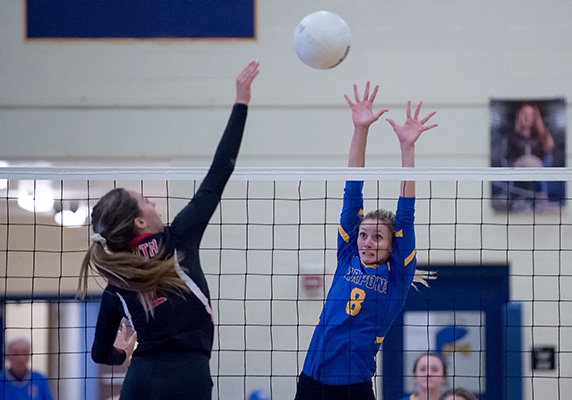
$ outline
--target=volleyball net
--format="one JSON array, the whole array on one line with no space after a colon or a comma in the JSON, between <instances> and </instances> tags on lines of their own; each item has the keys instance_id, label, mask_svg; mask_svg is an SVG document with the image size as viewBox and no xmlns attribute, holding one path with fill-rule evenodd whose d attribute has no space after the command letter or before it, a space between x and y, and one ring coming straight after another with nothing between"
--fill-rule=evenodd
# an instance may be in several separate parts
<instances>
[{"instance_id":1,"label":"volleyball net","mask_svg":"<svg viewBox=\"0 0 572 400\"><path fill-rule=\"evenodd\" d=\"M404 310L386 338L380 352L374 384L377 399L395 399L413 391L412 364L419 355L438 353L447 363L449 387L463 387L487 399L564 398L572 389L572 346L567 339L572 332L572 267L570 263L572 224L567 186L572 180L572 168L476 169L324 168L278 169L237 168L226 188L222 200L202 240L201 263L208 281L215 315L215 342L211 362L215 399L243 399L261 389L274 399L293 398L298 375L336 268L337 230L345 180L364 180L364 211L380 208L396 209L400 180L416 180L416 231L418 267L438 273L430 288L411 289ZM6 344L20 336L32 341L31 368L47 375L55 399L117 399L126 367L98 366L91 361L90 350L104 281L94 276L89 282L89 295L83 302L75 298L79 268L92 234L88 215L101 196L117 186L137 190L154 201L164 221L169 222L196 192L207 169L171 168L0 168L0 291L2 295L2 366L6 360Z\"/></svg>"}]
</instances>

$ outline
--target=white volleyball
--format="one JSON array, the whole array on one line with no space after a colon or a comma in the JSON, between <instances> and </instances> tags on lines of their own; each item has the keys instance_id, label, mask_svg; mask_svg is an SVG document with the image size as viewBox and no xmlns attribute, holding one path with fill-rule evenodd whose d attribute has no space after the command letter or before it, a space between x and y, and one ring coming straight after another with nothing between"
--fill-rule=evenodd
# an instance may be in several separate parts
<instances>
[{"instance_id":1,"label":"white volleyball","mask_svg":"<svg viewBox=\"0 0 572 400\"><path fill-rule=\"evenodd\" d=\"M327 11L318 11L308 15L303 18L296 28L294 34L294 48L299 59L312 68L321 69L327 69L332 68L338 65L345 59L349 52L351 45L351 32L349 27L345 21L341 17L334 13Z\"/></svg>"}]
</instances>

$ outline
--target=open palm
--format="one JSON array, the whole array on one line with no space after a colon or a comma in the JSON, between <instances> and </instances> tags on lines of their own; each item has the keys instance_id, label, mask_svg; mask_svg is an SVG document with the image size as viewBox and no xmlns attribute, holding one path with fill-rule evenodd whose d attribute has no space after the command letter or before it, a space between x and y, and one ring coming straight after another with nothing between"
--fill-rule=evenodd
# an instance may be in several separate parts
<instances>
[{"instance_id":1,"label":"open palm","mask_svg":"<svg viewBox=\"0 0 572 400\"><path fill-rule=\"evenodd\" d=\"M419 114L423 103L421 101L418 105L412 118L411 115L411 101L408 101L407 105L406 120L403 125L398 125L391 119L387 119L393 128L399 140L402 145L413 144L417 141L421 134L426 131L434 128L438 125L436 124L425 126L426 122L437 112L432 112L427 116L421 120L419 120Z\"/></svg>"},{"instance_id":2,"label":"open palm","mask_svg":"<svg viewBox=\"0 0 572 400\"><path fill-rule=\"evenodd\" d=\"M347 95L344 96L352 111L352 118L354 126L369 127L374 122L378 120L383 113L387 112L387 109L379 111L380 112L374 114L372 109L373 107L373 103L377 94L379 87L377 84L370 96L370 93L369 95L370 83L371 82L367 81L363 99L360 99L357 87L354 83L354 93L355 103L351 101Z\"/></svg>"}]
</instances>

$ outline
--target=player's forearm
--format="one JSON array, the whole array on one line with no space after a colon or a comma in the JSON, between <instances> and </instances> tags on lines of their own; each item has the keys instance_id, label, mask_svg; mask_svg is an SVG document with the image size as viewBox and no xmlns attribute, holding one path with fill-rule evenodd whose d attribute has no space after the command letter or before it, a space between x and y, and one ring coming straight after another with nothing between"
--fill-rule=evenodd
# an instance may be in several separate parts
<instances>
[{"instance_id":1,"label":"player's forearm","mask_svg":"<svg viewBox=\"0 0 572 400\"><path fill-rule=\"evenodd\" d=\"M415 148L414 144L401 144L402 167L407 168L415 168ZM401 184L401 193L400 193L402 197L415 197L415 181L403 181Z\"/></svg>"},{"instance_id":2,"label":"player's forearm","mask_svg":"<svg viewBox=\"0 0 572 400\"><path fill-rule=\"evenodd\" d=\"M212 191L218 195L222 195L223 190L234 169L236 160L240 147L243 136L247 116L248 106L241 104L235 104L223 135L218 145L208 172L203 181L199 190L206 189Z\"/></svg>"},{"instance_id":3,"label":"player's forearm","mask_svg":"<svg viewBox=\"0 0 572 400\"><path fill-rule=\"evenodd\" d=\"M235 104L223 135L219 143L208 172L191 202L179 212L171 225L173 230L178 237L186 237L186 240L192 240L191 237L199 241L221 198L224 188L234 169L244 132L248 109L245 104Z\"/></svg>"},{"instance_id":4,"label":"player's forearm","mask_svg":"<svg viewBox=\"0 0 572 400\"><path fill-rule=\"evenodd\" d=\"M92 359L95 363L109 365L122 365L126 358L126 352L120 349L118 349L112 346L106 348L105 349L103 345L99 344L96 337L91 353Z\"/></svg>"},{"instance_id":5,"label":"player's forearm","mask_svg":"<svg viewBox=\"0 0 572 400\"><path fill-rule=\"evenodd\" d=\"M365 154L367 142L368 128L361 126L357 126L354 128L354 132L351 143L348 161L348 167L365 167Z\"/></svg>"},{"instance_id":6,"label":"player's forearm","mask_svg":"<svg viewBox=\"0 0 572 400\"><path fill-rule=\"evenodd\" d=\"M215 152L209 173L210 174L214 173L218 175L223 175L226 179L232 173L242 140L247 116L248 106L241 104L235 104L225 130Z\"/></svg>"}]
</instances>

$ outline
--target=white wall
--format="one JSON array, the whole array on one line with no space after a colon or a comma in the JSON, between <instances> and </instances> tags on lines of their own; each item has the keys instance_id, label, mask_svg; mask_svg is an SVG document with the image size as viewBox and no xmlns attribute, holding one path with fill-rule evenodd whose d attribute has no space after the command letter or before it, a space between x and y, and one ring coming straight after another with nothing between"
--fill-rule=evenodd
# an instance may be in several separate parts
<instances>
[{"instance_id":1,"label":"white wall","mask_svg":"<svg viewBox=\"0 0 572 400\"><path fill-rule=\"evenodd\" d=\"M353 82L362 88L366 80L381 84L376 106L390 109L388 116L398 121L404 117L404 105L408 99L425 101L424 111L437 110L438 129L424 135L418 146L418 166L489 166L489 98L572 97L572 23L572 2L563 0L479 1L366 0L354 1L330 0L258 0L256 41L26 41L24 37L24 9L22 0L0 0L0 158L15 164L43 161L58 165L121 164L207 166L226 122L234 96L234 77L253 57L261 59L261 73L255 82L247 129L238 166L345 166L352 127L350 113L342 94L351 92ZM533 342L556 345L561 352L569 350L562 340L572 313L558 299L568 299L564 278L535 276L557 272L555 265L566 268L565 261L548 252L526 253L515 251L485 253L485 261L511 263L512 299L527 301L526 322L525 348L527 352ZM305 14L324 8L342 15L353 30L353 44L347 60L333 70L315 71L298 61L292 47L293 29ZM398 143L385 121L373 125L368 154L368 166L398 166ZM54 256L55 276L63 272L63 285L73 291L75 284L75 269L89 232L64 236L65 247L77 251L65 255L70 261L60 273L58 257ZM554 398L555 375L571 377L572 363L562 354L561 370L546 374L548 379L526 379L526 398ZM511 249L530 246L535 233L541 247L562 237L564 229L538 231L531 226L511 228ZM452 250L432 253L432 262L478 262L479 250L460 252ZM296 374L300 362L286 352L271 363L277 374ZM498 244L506 235L492 226L503 218L493 215L485 243ZM300 308L300 318L310 326L319 312L312 302ZM273 289L287 297L296 295L295 281L287 280ZM273 388L281 393L291 393L293 378L275 379ZM2 266L13 271L30 267L25 255L11 254L18 265ZM233 322L232 305L220 305L221 322ZM295 333L300 349L306 348L311 328ZM434 209L433 220L451 219L448 206ZM292 331L274 337L275 345L289 347ZM243 337L230 329L229 346L243 346ZM242 389L243 381L221 384L221 397L228 390ZM20 241L28 248L32 228L22 227ZM230 296L243 295L243 287L223 284ZM218 265L218 256L205 251L204 264ZM49 280L36 282L36 291L49 291ZM56 249L64 248L56 231L46 242L56 241ZM218 295L218 281L210 279L213 297ZM31 281L21 280L17 293L31 286ZM279 316L284 324L297 324L285 315ZM419 232L421 246L428 240L424 230ZM265 233L258 233L251 240L266 240ZM516 218L514 222L529 223L528 217ZM287 302L272 306L290 310ZM310 253L308 262L315 263L317 255ZM563 394L568 380L560 380ZM565 292L556 298L555 287ZM531 374L526 357L525 374ZM230 363L220 360L223 371ZM276 268L288 268L287 260ZM48 263L45 257L34 262ZM557 224L554 216L545 218ZM440 244L434 235L432 245ZM255 289L249 295L260 296ZM219 238L214 230L212 240Z\"/></svg>"},{"instance_id":2,"label":"white wall","mask_svg":"<svg viewBox=\"0 0 572 400\"><path fill-rule=\"evenodd\" d=\"M344 165L351 129L350 115L342 95L351 92L354 81L362 87L366 79L382 85L377 105L390 108L392 118L401 118L406 100L425 100L427 112L435 108L440 129L419 144L419 158L423 164L485 166L489 165L488 98L569 96L572 86L570 27L571 2L558 0L488 1L346 1L258 0L257 41L25 41L23 1L0 0L0 127L3 140L0 157L13 161L95 162L99 161L140 163L154 161L205 166L225 123L234 94L234 77L250 59L260 58L262 71L256 82L248 128L240 160L241 165ZM293 29L305 14L320 9L332 10L345 18L353 31L353 46L346 61L332 70L313 70L297 60L293 48ZM381 139L370 142L370 166L384 163L378 158L389 154L393 166L397 148L386 123L381 122L372 130L391 144L386 148Z\"/></svg>"}]
</instances>

